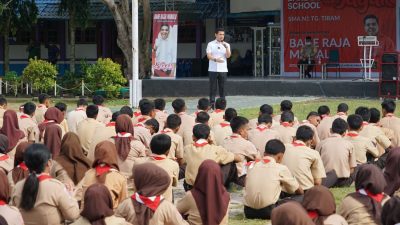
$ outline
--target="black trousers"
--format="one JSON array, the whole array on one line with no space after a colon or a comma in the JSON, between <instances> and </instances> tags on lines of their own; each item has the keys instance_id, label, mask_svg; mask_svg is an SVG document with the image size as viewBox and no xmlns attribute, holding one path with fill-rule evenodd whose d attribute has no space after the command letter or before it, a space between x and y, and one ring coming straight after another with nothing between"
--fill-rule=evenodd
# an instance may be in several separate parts
<instances>
[{"instance_id":1,"label":"black trousers","mask_svg":"<svg viewBox=\"0 0 400 225\"><path fill-rule=\"evenodd\" d=\"M209 70L210 96L210 101L212 104L215 103L215 98L217 90L217 86L218 84L219 94L220 98L225 98L225 90L224 88L227 77L227 73L225 72L210 72Z\"/></svg>"},{"instance_id":2,"label":"black trousers","mask_svg":"<svg viewBox=\"0 0 400 225\"><path fill-rule=\"evenodd\" d=\"M249 219L262 219L269 220L271 217L272 210L275 208L275 204L259 209L254 209L247 206L244 206L244 213L246 218Z\"/></svg>"},{"instance_id":3,"label":"black trousers","mask_svg":"<svg viewBox=\"0 0 400 225\"><path fill-rule=\"evenodd\" d=\"M301 64L302 65L304 66L304 74L305 72L304 76L308 76L306 77L311 78L311 74L310 74L313 69L314 69L315 61L315 60L302 59L298 61L298 67L299 69Z\"/></svg>"}]
</instances>

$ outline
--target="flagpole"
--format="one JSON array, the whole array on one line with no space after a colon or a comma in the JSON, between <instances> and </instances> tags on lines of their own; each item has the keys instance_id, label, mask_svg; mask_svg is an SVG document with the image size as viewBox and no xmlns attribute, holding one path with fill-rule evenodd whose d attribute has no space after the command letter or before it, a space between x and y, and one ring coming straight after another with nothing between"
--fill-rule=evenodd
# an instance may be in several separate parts
<instances>
[{"instance_id":1,"label":"flagpole","mask_svg":"<svg viewBox=\"0 0 400 225\"><path fill-rule=\"evenodd\" d=\"M139 80L139 32L138 27L139 27L138 23L139 17L138 8L138 0L132 0L132 52L132 82L130 85L130 103L132 107L137 107L140 99L139 99L142 95L141 91L142 93L141 83Z\"/></svg>"}]
</instances>

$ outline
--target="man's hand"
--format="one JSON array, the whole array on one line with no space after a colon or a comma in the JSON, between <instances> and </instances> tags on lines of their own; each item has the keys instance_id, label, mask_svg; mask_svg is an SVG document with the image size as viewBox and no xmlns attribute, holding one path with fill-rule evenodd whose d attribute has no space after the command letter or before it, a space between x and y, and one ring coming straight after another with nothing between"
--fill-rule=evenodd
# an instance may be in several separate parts
<instances>
[{"instance_id":1,"label":"man's hand","mask_svg":"<svg viewBox=\"0 0 400 225\"><path fill-rule=\"evenodd\" d=\"M217 57L216 62L220 63L224 63L225 62L222 58L218 58Z\"/></svg>"}]
</instances>

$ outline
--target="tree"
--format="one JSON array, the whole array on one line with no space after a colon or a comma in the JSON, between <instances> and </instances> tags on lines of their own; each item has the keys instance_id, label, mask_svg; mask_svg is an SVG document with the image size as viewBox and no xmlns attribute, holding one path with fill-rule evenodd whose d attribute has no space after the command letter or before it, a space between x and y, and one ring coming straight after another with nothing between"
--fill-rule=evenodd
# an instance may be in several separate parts
<instances>
[{"instance_id":1,"label":"tree","mask_svg":"<svg viewBox=\"0 0 400 225\"><path fill-rule=\"evenodd\" d=\"M17 31L27 31L32 30L32 26L36 23L37 19L38 11L34 0L0 0L0 4L2 5L2 12L0 15L0 33L4 40L4 69L5 73L9 72L9 38L10 34L15 35Z\"/></svg>"},{"instance_id":2,"label":"tree","mask_svg":"<svg viewBox=\"0 0 400 225\"><path fill-rule=\"evenodd\" d=\"M109 8L113 16L117 29L118 35L117 40L117 44L123 53L127 66L125 69L125 77L128 79L132 79L132 56L132 19L131 21L132 16L130 8L131 1L127 0L102 0L105 5ZM141 35L139 43L142 48L139 49L139 64L140 78L147 77L150 73L150 65L151 61L150 56L150 41L151 19L151 15L150 0L137 0L143 9L143 28L141 31Z\"/></svg>"},{"instance_id":3,"label":"tree","mask_svg":"<svg viewBox=\"0 0 400 225\"><path fill-rule=\"evenodd\" d=\"M69 17L70 49L70 72L75 74L75 64L76 58L75 53L76 55L75 46L75 34L77 26L79 26L82 28L86 28L88 23L90 12L89 14L89 10L90 0L61 0L59 7L59 14L68 13Z\"/></svg>"}]
</instances>

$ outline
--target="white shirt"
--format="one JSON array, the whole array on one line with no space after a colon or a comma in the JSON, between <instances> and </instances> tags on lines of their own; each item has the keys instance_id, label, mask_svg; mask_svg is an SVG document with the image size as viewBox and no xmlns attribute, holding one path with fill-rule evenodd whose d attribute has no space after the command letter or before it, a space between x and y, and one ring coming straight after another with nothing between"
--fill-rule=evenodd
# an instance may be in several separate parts
<instances>
[{"instance_id":1,"label":"white shirt","mask_svg":"<svg viewBox=\"0 0 400 225\"><path fill-rule=\"evenodd\" d=\"M213 72L228 72L227 66L226 49L222 43L223 42L217 42L219 41L215 40L208 43L206 51L208 55L210 52L212 56L217 59L220 58L224 60L224 62L222 63L215 62L214 60L209 60L209 67L208 71ZM230 51L230 46L227 42L226 44L227 46Z\"/></svg>"},{"instance_id":2,"label":"white shirt","mask_svg":"<svg viewBox=\"0 0 400 225\"><path fill-rule=\"evenodd\" d=\"M72 132L77 133L77 127L79 123L87 118L86 112L84 109L78 108L72 111L67 114L67 120L69 131Z\"/></svg>"}]
</instances>

